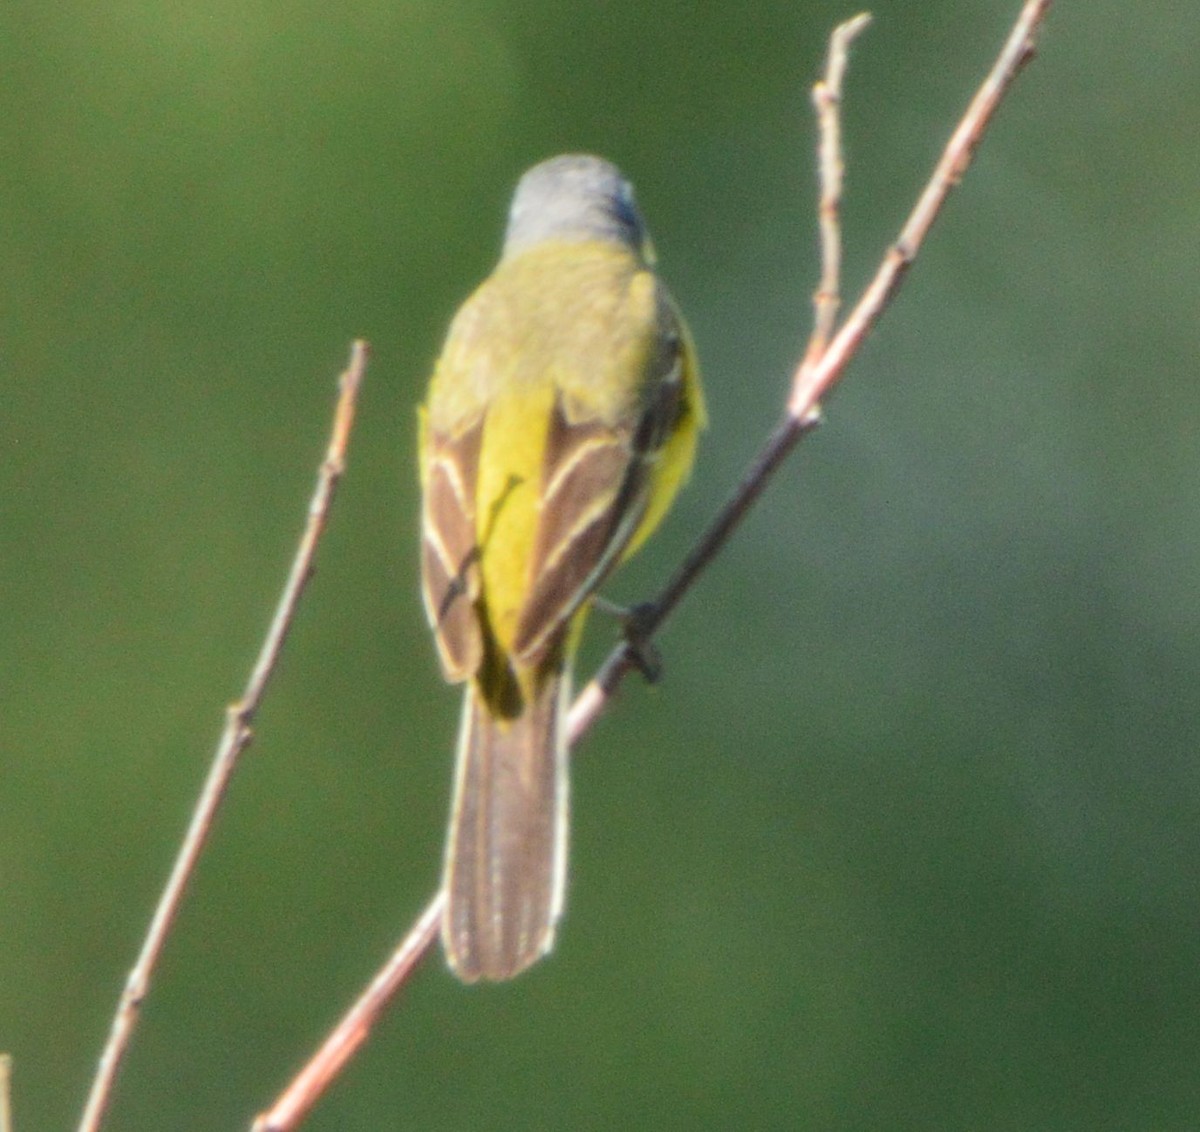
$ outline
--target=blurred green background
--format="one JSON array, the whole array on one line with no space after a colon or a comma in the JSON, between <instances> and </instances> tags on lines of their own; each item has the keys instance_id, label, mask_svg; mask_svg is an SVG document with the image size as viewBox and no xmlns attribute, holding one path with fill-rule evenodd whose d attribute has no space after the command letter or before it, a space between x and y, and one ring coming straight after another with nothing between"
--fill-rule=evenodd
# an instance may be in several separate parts
<instances>
[{"instance_id":1,"label":"blurred green background","mask_svg":"<svg viewBox=\"0 0 1200 1132\"><path fill-rule=\"evenodd\" d=\"M524 167L558 150L595 150L619 162L636 182L668 279L696 330L713 416L696 479L657 541L609 590L620 601L647 596L726 495L774 419L809 324L815 269L809 88L843 4L417 0L9 2L0 9L0 610L0 1047L15 1054L18 1132L72 1126L110 1015L210 756L224 705L242 686L298 536L349 339L362 334L375 346L343 490L291 643L165 959L119 1088L109 1128L136 1131L241 1129L272 1098L423 906L437 879L459 697L441 683L417 598L413 414L450 313L494 261L511 184ZM691 1129L1194 1130L1200 1120L1200 598L1200 408L1197 251L1200 18L1173 0L1094 0L1055 9L1041 46L900 295L809 440L663 635L667 679L653 691L633 681L576 761L570 906L554 957L511 986L464 989L431 961L308 1125L312 1130ZM1018 0L879 1L848 78L847 293L863 285L1015 15ZM597 619L587 653L594 664L614 634Z\"/></svg>"}]
</instances>

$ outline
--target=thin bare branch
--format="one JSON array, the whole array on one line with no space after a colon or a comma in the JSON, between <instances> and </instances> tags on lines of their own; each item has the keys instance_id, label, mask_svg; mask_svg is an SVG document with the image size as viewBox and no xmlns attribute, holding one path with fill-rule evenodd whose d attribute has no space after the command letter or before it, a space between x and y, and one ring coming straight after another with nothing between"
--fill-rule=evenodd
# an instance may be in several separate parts
<instances>
[{"instance_id":1,"label":"thin bare branch","mask_svg":"<svg viewBox=\"0 0 1200 1132\"><path fill-rule=\"evenodd\" d=\"M871 22L870 14L863 13L837 27L831 37L825 77L812 88L818 126L818 172L820 188L818 211L822 269L820 283L814 295L814 325L805 356L806 360L819 358L823 354L834 331L840 306L841 235L840 226L840 207L844 169L840 114L843 81L848 62L849 47Z\"/></svg>"},{"instance_id":2,"label":"thin bare branch","mask_svg":"<svg viewBox=\"0 0 1200 1132\"><path fill-rule=\"evenodd\" d=\"M345 453L354 418L358 390L363 377L369 351L366 342L356 341L352 346L349 363L339 380L340 389L330 441L320 468L305 527L276 611L241 699L229 706L216 752L170 876L159 899L140 952L125 984L77 1132L97 1132L103 1122L120 1065L128 1048L159 957L240 756L253 737L251 725L292 624L303 591L312 573L312 564L344 466Z\"/></svg>"},{"instance_id":3,"label":"thin bare branch","mask_svg":"<svg viewBox=\"0 0 1200 1132\"><path fill-rule=\"evenodd\" d=\"M7 1054L0 1054L0 1132L13 1132L11 1103L12 1057Z\"/></svg>"},{"instance_id":4,"label":"thin bare branch","mask_svg":"<svg viewBox=\"0 0 1200 1132\"><path fill-rule=\"evenodd\" d=\"M276 1101L270 1110L256 1118L251 1132L280 1132L297 1127L344 1065L367 1038L375 1023L438 937L445 896L440 891L429 903L398 948L304 1068Z\"/></svg>"},{"instance_id":5,"label":"thin bare branch","mask_svg":"<svg viewBox=\"0 0 1200 1132\"><path fill-rule=\"evenodd\" d=\"M819 358L803 360L795 376L787 410L794 419L801 420L811 413L841 377L847 365L892 298L953 187L962 179L984 134L1007 90L1034 53L1036 34L1051 5L1051 0L1027 0L1000 54L951 137L931 177L897 239L884 258L878 272L827 349Z\"/></svg>"},{"instance_id":6,"label":"thin bare branch","mask_svg":"<svg viewBox=\"0 0 1200 1132\"><path fill-rule=\"evenodd\" d=\"M816 325L811 342L794 375L786 412L745 474L736 491L661 592L636 614L636 640L618 645L574 701L567 724L572 747L600 717L626 674L635 666L636 646L652 637L743 520L783 460L820 421L820 405L886 307L953 184L961 178L1001 98L1033 51L1034 34L1049 10L1051 0L1027 0L1005 46L949 142L896 244L889 250L877 274L838 333L832 333L839 302L840 236L838 217L842 172L838 102L850 41L866 27L867 16L859 16L835 30L822 93L819 97L822 275L814 300ZM256 1121L252 1132L293 1132L436 941L443 898L441 892L433 898L393 956L313 1058L271 1108Z\"/></svg>"}]
</instances>

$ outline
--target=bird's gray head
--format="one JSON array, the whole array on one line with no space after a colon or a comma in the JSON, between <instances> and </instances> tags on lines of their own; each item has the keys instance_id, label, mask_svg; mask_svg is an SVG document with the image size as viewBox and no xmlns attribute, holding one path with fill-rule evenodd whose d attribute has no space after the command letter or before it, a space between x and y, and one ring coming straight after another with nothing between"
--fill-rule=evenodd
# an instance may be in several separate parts
<instances>
[{"instance_id":1,"label":"bird's gray head","mask_svg":"<svg viewBox=\"0 0 1200 1132\"><path fill-rule=\"evenodd\" d=\"M528 170L519 181L511 204L503 251L504 258L515 255L544 240L580 241L603 240L619 242L645 258L651 258L649 238L635 201L632 185L612 163L591 155L563 155L542 162Z\"/></svg>"}]
</instances>

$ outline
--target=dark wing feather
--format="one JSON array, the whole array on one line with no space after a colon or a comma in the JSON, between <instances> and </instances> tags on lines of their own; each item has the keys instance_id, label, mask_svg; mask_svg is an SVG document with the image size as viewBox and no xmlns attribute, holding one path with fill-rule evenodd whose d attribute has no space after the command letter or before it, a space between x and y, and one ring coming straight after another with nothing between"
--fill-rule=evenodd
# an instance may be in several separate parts
<instances>
[{"instance_id":1,"label":"dark wing feather","mask_svg":"<svg viewBox=\"0 0 1200 1132\"><path fill-rule=\"evenodd\" d=\"M536 660L560 628L604 579L637 529L646 507L655 461L678 415L682 389L678 338L664 335L659 376L649 384L640 414L629 422L614 426L592 420L571 423L561 403L556 404L547 437L543 471L542 508L530 571L530 585L513 642L513 652L524 661Z\"/></svg>"},{"instance_id":2,"label":"dark wing feather","mask_svg":"<svg viewBox=\"0 0 1200 1132\"><path fill-rule=\"evenodd\" d=\"M427 616L434 631L442 666L447 679L454 682L466 679L478 669L483 651L481 629L474 605L480 588L475 512L475 491L483 423L482 418L470 428L451 434L425 427L425 465L422 534L422 590Z\"/></svg>"}]
</instances>

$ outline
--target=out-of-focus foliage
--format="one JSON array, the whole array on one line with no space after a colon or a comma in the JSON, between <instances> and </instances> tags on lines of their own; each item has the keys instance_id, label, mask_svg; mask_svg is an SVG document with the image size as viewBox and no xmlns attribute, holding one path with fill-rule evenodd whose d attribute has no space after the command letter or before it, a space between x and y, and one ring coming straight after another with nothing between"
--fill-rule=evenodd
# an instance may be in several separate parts
<instances>
[{"instance_id":1,"label":"out-of-focus foliage","mask_svg":"<svg viewBox=\"0 0 1200 1132\"><path fill-rule=\"evenodd\" d=\"M269 1100L423 905L437 878L458 697L441 684L416 597L414 410L449 314L494 258L511 183L531 162L566 148L601 151L636 181L668 278L697 333L713 418L695 481L657 542L611 589L622 601L648 594L726 493L772 421L807 328L815 273L808 92L832 25L855 10L823 2L554 4L541 0L11 2L0 11L0 1046L15 1054L18 1128L66 1128L77 1113L112 1007L209 757L224 705L244 680L298 533L348 339L363 334L376 346L349 466L315 583L163 965L115 1102L113 1129L236 1129ZM1041 47L899 297L807 443L665 634L666 682L652 692L632 682L576 762L571 904L554 957L510 987L464 990L432 962L309 1126L315 1129L838 1129L1193 1130L1200 1107L1200 771L1200 443L1196 21L1173 3L1096 0L1055 10ZM1015 14L1018 0L881 1L847 80L847 291L863 284ZM588 655L598 656L613 630L596 618Z\"/></svg>"}]
</instances>

